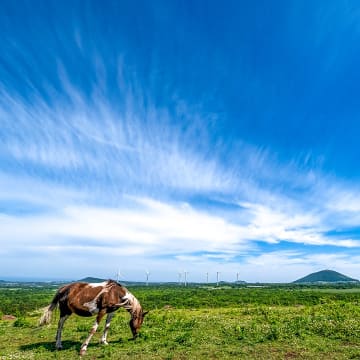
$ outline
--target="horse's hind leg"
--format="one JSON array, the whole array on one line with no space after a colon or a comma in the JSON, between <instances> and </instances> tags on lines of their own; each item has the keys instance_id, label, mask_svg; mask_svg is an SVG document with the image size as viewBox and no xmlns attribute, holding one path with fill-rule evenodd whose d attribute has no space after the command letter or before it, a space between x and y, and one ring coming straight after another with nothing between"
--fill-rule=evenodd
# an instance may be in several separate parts
<instances>
[{"instance_id":1,"label":"horse's hind leg","mask_svg":"<svg viewBox=\"0 0 360 360\"><path fill-rule=\"evenodd\" d=\"M114 313L110 313L107 315L106 322L104 332L101 339L101 343L108 345L107 344L107 336L110 325L110 323L114 315Z\"/></svg>"},{"instance_id":2,"label":"horse's hind leg","mask_svg":"<svg viewBox=\"0 0 360 360\"><path fill-rule=\"evenodd\" d=\"M82 345L80 351L80 356L84 355L86 353L87 347L92 337L95 333L101 320L105 314L105 311L100 311L97 316L96 319L96 320L87 338L83 344Z\"/></svg>"},{"instance_id":3,"label":"horse's hind leg","mask_svg":"<svg viewBox=\"0 0 360 360\"><path fill-rule=\"evenodd\" d=\"M61 338L63 326L66 320L69 316L70 315L63 315L65 316L61 316L58 323L58 327L56 337L56 348L57 350L61 350L62 348Z\"/></svg>"}]
</instances>

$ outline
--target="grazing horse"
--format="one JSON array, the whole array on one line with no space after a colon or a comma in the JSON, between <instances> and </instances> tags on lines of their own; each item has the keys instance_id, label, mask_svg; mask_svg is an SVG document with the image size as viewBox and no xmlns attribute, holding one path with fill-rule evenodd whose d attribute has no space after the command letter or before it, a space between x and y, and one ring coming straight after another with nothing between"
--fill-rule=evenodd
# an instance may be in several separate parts
<instances>
[{"instance_id":1,"label":"grazing horse","mask_svg":"<svg viewBox=\"0 0 360 360\"><path fill-rule=\"evenodd\" d=\"M69 316L74 313L80 316L90 317L96 314L96 320L87 338L80 348L80 355L84 355L88 345L92 337L96 331L102 318L107 314L106 322L104 332L101 339L101 343L107 344L106 338L114 312L123 306L131 315L131 319L129 323L134 340L135 339L142 324L145 316L148 312L143 312L141 305L134 295L130 293L127 289L115 281L109 280L102 283L93 283L77 282L66 285L60 288L55 295L51 303L44 312L40 320L40 325L50 324L51 312L58 306L60 310L60 317L56 337L56 350L62 349L61 336L64 323Z\"/></svg>"}]
</instances>

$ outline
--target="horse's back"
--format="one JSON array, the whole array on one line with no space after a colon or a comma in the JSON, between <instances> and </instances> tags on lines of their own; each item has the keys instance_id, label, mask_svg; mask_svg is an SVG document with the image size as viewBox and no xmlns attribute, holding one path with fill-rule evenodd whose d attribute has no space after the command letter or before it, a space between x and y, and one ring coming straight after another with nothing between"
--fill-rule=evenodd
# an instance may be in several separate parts
<instances>
[{"instance_id":1,"label":"horse's back","mask_svg":"<svg viewBox=\"0 0 360 360\"><path fill-rule=\"evenodd\" d=\"M113 281L107 281L102 283L92 283L78 282L70 284L65 289L67 296L63 298L63 307L68 309L68 310L81 316L91 316L97 313L102 309L109 308L108 311L115 311L120 298L126 294L127 290L119 284ZM66 312L66 309L63 311Z\"/></svg>"}]
</instances>

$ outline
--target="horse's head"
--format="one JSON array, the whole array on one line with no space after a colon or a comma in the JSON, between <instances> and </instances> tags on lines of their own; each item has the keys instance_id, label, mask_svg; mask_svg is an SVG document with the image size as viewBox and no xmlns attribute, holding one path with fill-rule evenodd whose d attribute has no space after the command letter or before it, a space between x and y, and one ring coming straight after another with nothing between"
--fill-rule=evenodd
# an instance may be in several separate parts
<instances>
[{"instance_id":1,"label":"horse's head","mask_svg":"<svg viewBox=\"0 0 360 360\"><path fill-rule=\"evenodd\" d=\"M143 312L141 308L140 310L133 313L132 316L132 317L129 323L133 335L133 339L135 339L138 335L138 333L143 323L145 315L149 312L148 311L144 312Z\"/></svg>"}]
</instances>

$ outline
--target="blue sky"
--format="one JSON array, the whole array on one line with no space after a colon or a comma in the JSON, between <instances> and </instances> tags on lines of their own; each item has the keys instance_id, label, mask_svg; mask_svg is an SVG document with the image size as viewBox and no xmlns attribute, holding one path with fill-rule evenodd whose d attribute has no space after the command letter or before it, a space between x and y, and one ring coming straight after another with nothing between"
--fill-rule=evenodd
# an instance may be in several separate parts
<instances>
[{"instance_id":1,"label":"blue sky","mask_svg":"<svg viewBox=\"0 0 360 360\"><path fill-rule=\"evenodd\" d=\"M205 281L207 271L210 281L215 281L217 271L223 280L236 280L236 275L248 282L281 282L292 281L314 271L332 269L360 279L360 149L358 145L360 109L358 99L360 88L360 7L357 1L257 1L216 1L3 1L0 16L0 174L0 278L76 279L85 276L114 277L119 268L124 280L144 280L148 270L152 281L177 281L179 272L187 271L189 281Z\"/></svg>"}]
</instances>

